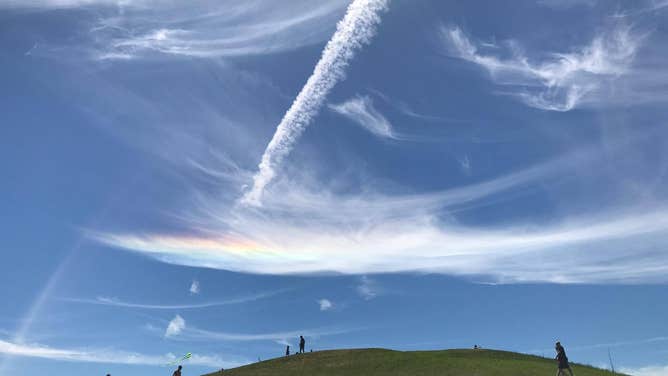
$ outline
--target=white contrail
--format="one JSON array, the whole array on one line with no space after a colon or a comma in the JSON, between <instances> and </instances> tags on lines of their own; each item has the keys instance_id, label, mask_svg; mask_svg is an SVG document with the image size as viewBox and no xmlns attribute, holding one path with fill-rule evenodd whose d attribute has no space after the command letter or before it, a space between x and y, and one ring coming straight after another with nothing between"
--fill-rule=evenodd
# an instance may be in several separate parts
<instances>
[{"instance_id":1,"label":"white contrail","mask_svg":"<svg viewBox=\"0 0 668 376\"><path fill-rule=\"evenodd\" d=\"M313 72L285 115L279 124L275 133L264 153L258 170L253 179L253 185L240 201L247 204L259 205L264 188L275 177L275 168L290 151L293 145L321 107L327 95L337 82L343 78L345 74L344 70L358 49L369 42L374 35L376 27L380 22L380 12L386 9L389 0L354 0L349 6L345 16L337 25L337 29L332 38L327 44Z\"/></svg>"}]
</instances>

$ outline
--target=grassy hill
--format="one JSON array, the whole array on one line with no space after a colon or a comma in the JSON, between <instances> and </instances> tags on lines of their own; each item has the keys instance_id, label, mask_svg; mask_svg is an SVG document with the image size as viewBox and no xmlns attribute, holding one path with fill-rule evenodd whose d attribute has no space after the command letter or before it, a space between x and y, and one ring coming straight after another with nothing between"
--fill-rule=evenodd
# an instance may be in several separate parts
<instances>
[{"instance_id":1,"label":"grassy hill","mask_svg":"<svg viewBox=\"0 0 668 376\"><path fill-rule=\"evenodd\" d=\"M494 350L455 350L402 352L383 349L355 349L353 350L334 350L309 353L273 359L206 375L211 376L223 375L228 376L297 376L301 375L318 376L432 376L531 376L548 375L552 376L556 374L556 364L553 360L530 355ZM612 376L612 372L582 365L570 364L576 376Z\"/></svg>"}]
</instances>

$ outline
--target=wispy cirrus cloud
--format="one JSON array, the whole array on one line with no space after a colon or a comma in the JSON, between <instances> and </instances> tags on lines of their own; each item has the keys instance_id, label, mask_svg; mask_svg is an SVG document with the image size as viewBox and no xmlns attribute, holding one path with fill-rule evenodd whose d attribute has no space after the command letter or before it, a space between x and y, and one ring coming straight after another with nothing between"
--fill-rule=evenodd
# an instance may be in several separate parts
<instances>
[{"instance_id":1,"label":"wispy cirrus cloud","mask_svg":"<svg viewBox=\"0 0 668 376\"><path fill-rule=\"evenodd\" d=\"M126 308L133 308L157 310L197 309L236 304L241 304L271 297L289 290L278 290L224 300L189 304L157 304L135 303L108 297L98 297L94 299L68 298L60 298L59 300L76 303L111 306Z\"/></svg>"},{"instance_id":2,"label":"wispy cirrus cloud","mask_svg":"<svg viewBox=\"0 0 668 376\"><path fill-rule=\"evenodd\" d=\"M243 203L255 205L260 205L263 191L266 185L274 178L276 171L282 160L289 154L294 144L319 110L331 90L345 75L345 69L353 57L360 48L370 42L380 21L380 13L387 8L388 0L354 0L349 6L343 19L338 23L336 31L324 49L321 57L308 80L279 124L275 133L268 145L259 164L259 171L254 175L252 188L242 198Z\"/></svg>"},{"instance_id":3,"label":"wispy cirrus cloud","mask_svg":"<svg viewBox=\"0 0 668 376\"><path fill-rule=\"evenodd\" d=\"M75 54L98 60L127 60L149 57L187 56L204 58L261 55L287 51L321 42L327 38L348 2L344 0L334 0L323 2L300 0L288 2L276 2L264 0L235 0L220 2L209 0L194 0L187 3L169 0L6 0L0 2L0 7L19 8L58 9L66 11L77 8L84 8L95 11L83 16L82 24L89 28L79 30L76 45L63 45L61 41L52 43L48 35L44 35L41 42L30 53L35 55L67 54L68 58Z\"/></svg>"},{"instance_id":4,"label":"wispy cirrus cloud","mask_svg":"<svg viewBox=\"0 0 668 376\"><path fill-rule=\"evenodd\" d=\"M486 276L498 282L615 283L659 282L664 280L668 267L664 256L651 246L668 238L668 210L656 208L652 211L642 210L626 213L603 213L593 218L583 218L567 223L534 230L525 226L488 230L439 225L435 218L428 214L367 224L365 228L320 226L305 227L284 225L279 228L272 222L245 222L245 229L259 235L247 248L223 238L208 238L209 247L204 249L195 244L172 243L170 239L156 235L105 235L97 239L112 246L145 253L165 262L183 265L212 267L242 272L280 274L331 272L354 274L389 272L424 271L457 275ZM272 239L266 243L261 239Z\"/></svg>"},{"instance_id":5,"label":"wispy cirrus cloud","mask_svg":"<svg viewBox=\"0 0 668 376\"><path fill-rule=\"evenodd\" d=\"M142 253L168 263L264 274L284 274L330 272L353 274L423 271L488 279L500 283L533 282L569 283L629 283L665 281L665 256L652 246L668 236L667 208L655 205L620 208L568 216L541 226L525 223L506 224L490 227L466 226L443 220L443 213L474 207L508 192L521 190L567 172L583 168L590 173L602 155L594 149L569 154L554 160L496 178L439 192L403 195L368 192L354 195L335 194L318 185L312 191L296 185L291 180L279 179L266 193L261 211L239 205L230 210L207 199L184 220L196 234L189 236L149 233L89 233L91 237L110 246Z\"/></svg>"},{"instance_id":6,"label":"wispy cirrus cloud","mask_svg":"<svg viewBox=\"0 0 668 376\"><path fill-rule=\"evenodd\" d=\"M372 99L368 96L357 96L339 104L328 104L329 109L353 121L371 133L382 138L395 139L400 139L399 135L394 132L392 125L379 111L375 109Z\"/></svg>"},{"instance_id":7,"label":"wispy cirrus cloud","mask_svg":"<svg viewBox=\"0 0 668 376\"><path fill-rule=\"evenodd\" d=\"M54 9L79 7L86 6L121 6L136 5L155 0L2 0L0 3L0 7L27 8L50 8Z\"/></svg>"},{"instance_id":8,"label":"wispy cirrus cloud","mask_svg":"<svg viewBox=\"0 0 668 376\"><path fill-rule=\"evenodd\" d=\"M103 349L72 349L52 347L39 344L21 344L0 340L0 353L12 356L17 356L75 362L100 363L134 365L163 366L177 359L174 354L156 355L149 355L140 353ZM232 360L227 360L217 355L198 354L194 353L190 359L187 360L188 364L219 368L224 365L226 368L234 367L248 363L247 360L236 357L230 357Z\"/></svg>"},{"instance_id":9,"label":"wispy cirrus cloud","mask_svg":"<svg viewBox=\"0 0 668 376\"><path fill-rule=\"evenodd\" d=\"M242 56L274 53L293 49L321 41L345 7L346 2L342 0L323 2L300 1L287 3L255 0L251 1L234 1L222 3L200 0L186 4L174 2L153 4L149 7L134 7L119 14L100 19L92 30L97 36L97 59L129 59L155 53L199 57Z\"/></svg>"},{"instance_id":10,"label":"wispy cirrus cloud","mask_svg":"<svg viewBox=\"0 0 668 376\"><path fill-rule=\"evenodd\" d=\"M187 327L177 336L172 337L170 339L192 341L239 341L243 342L250 341L269 341L286 345L291 345L301 335L312 338L318 338L349 333L354 331L361 330L361 328L338 328L334 327L330 328L304 329L264 333L235 333L207 330L191 327Z\"/></svg>"},{"instance_id":11,"label":"wispy cirrus cloud","mask_svg":"<svg viewBox=\"0 0 668 376\"><path fill-rule=\"evenodd\" d=\"M510 56L505 58L496 56L495 50L503 47L499 45L486 46L473 42L459 27L443 28L441 33L455 56L479 65L487 70L496 83L511 88L510 94L517 97L528 106L551 111L569 111L589 101L594 101L605 84L627 73L642 42L643 37L633 32L630 26L619 24L614 27L606 30L595 37L589 44L565 53L549 53L547 58L530 58L516 47L517 43L513 41L508 43Z\"/></svg>"}]
</instances>

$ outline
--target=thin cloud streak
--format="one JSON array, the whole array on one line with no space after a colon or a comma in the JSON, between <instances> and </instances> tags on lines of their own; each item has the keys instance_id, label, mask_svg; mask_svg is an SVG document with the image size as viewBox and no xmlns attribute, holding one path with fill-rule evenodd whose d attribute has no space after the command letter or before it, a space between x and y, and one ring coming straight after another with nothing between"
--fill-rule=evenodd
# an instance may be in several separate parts
<instances>
[{"instance_id":1,"label":"thin cloud streak","mask_svg":"<svg viewBox=\"0 0 668 376\"><path fill-rule=\"evenodd\" d=\"M74 362L97 363L134 365L163 366L177 359L175 355L171 354L159 355L149 355L140 353L120 351L104 349L72 349L56 348L38 344L19 344L6 341L0 339L0 353L15 356L29 357ZM248 361L242 360L227 361L216 355L205 355L193 354L191 358L188 360L188 364L219 368L222 364L227 367L233 367L248 363Z\"/></svg>"},{"instance_id":2,"label":"thin cloud streak","mask_svg":"<svg viewBox=\"0 0 668 376\"><path fill-rule=\"evenodd\" d=\"M344 334L363 329L361 328L331 328L309 329L304 329L289 331L251 334L245 333L236 333L213 331L194 328L186 328L180 335L171 339L176 339L190 341L238 341L242 342L251 341L270 341L286 345L291 345L295 339L302 335L306 337L316 338Z\"/></svg>"},{"instance_id":3,"label":"thin cloud streak","mask_svg":"<svg viewBox=\"0 0 668 376\"><path fill-rule=\"evenodd\" d=\"M570 53L551 53L551 58L533 64L529 58L516 48L511 48L512 57L504 59L480 52L486 46L477 45L468 38L460 28L456 27L441 29L442 34L456 57L478 64L487 70L496 83L513 87L511 94L517 97L529 106L544 110L555 111L569 111L588 101L596 101L603 83L628 73L637 51L641 44L643 37L633 34L630 27L622 24L595 37L590 44ZM492 50L501 46L493 45Z\"/></svg>"},{"instance_id":4,"label":"thin cloud streak","mask_svg":"<svg viewBox=\"0 0 668 376\"><path fill-rule=\"evenodd\" d=\"M276 174L276 169L292 149L295 143L317 113L331 90L345 75L345 69L358 50L370 42L380 21L380 13L387 8L388 0L354 0L350 5L344 18L340 21L332 38L327 44L312 74L279 124L275 133L265 151L259 166L259 171L254 175L252 188L241 198L243 203L260 206L264 187L269 184Z\"/></svg>"},{"instance_id":5,"label":"thin cloud streak","mask_svg":"<svg viewBox=\"0 0 668 376\"><path fill-rule=\"evenodd\" d=\"M15 8L44 8L51 9L70 8L88 6L118 6L118 7L135 5L147 3L147 0L0 0L0 8L4 7Z\"/></svg>"},{"instance_id":6,"label":"thin cloud streak","mask_svg":"<svg viewBox=\"0 0 668 376\"><path fill-rule=\"evenodd\" d=\"M609 348L630 346L639 345L644 345L650 343L664 342L668 341L668 337L664 336L658 336L656 337L646 338L644 339L630 340L611 342L594 344L588 345L581 345L569 346L569 350L585 350L601 348ZM538 354L548 351L553 350L550 348L546 348L544 349L526 351L528 352Z\"/></svg>"},{"instance_id":7,"label":"thin cloud streak","mask_svg":"<svg viewBox=\"0 0 668 376\"><path fill-rule=\"evenodd\" d=\"M285 292L289 290L279 290L226 300L192 304L166 305L151 304L133 303L107 297L98 297L95 299L61 298L59 300L68 302L88 304L110 306L128 308L134 308L154 310L168 310L191 309L197 309L236 304L242 304L268 298Z\"/></svg>"}]
</instances>

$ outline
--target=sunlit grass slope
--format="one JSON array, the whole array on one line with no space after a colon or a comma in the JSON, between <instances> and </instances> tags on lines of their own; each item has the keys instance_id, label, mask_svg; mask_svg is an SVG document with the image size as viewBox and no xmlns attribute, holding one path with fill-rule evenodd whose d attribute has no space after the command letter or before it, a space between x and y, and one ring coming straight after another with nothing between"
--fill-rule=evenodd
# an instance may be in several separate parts
<instances>
[{"instance_id":1,"label":"sunlit grass slope","mask_svg":"<svg viewBox=\"0 0 668 376\"><path fill-rule=\"evenodd\" d=\"M552 376L556 374L556 364L553 360L530 355L502 351L486 350L455 350L402 352L383 349L355 349L353 350L333 350L302 354L268 360L233 369L212 373L206 376L224 375L229 376L292 376L305 375L314 376L423 376L531 376L548 375ZM576 376L613 376L611 372L587 366L571 364Z\"/></svg>"}]
</instances>

